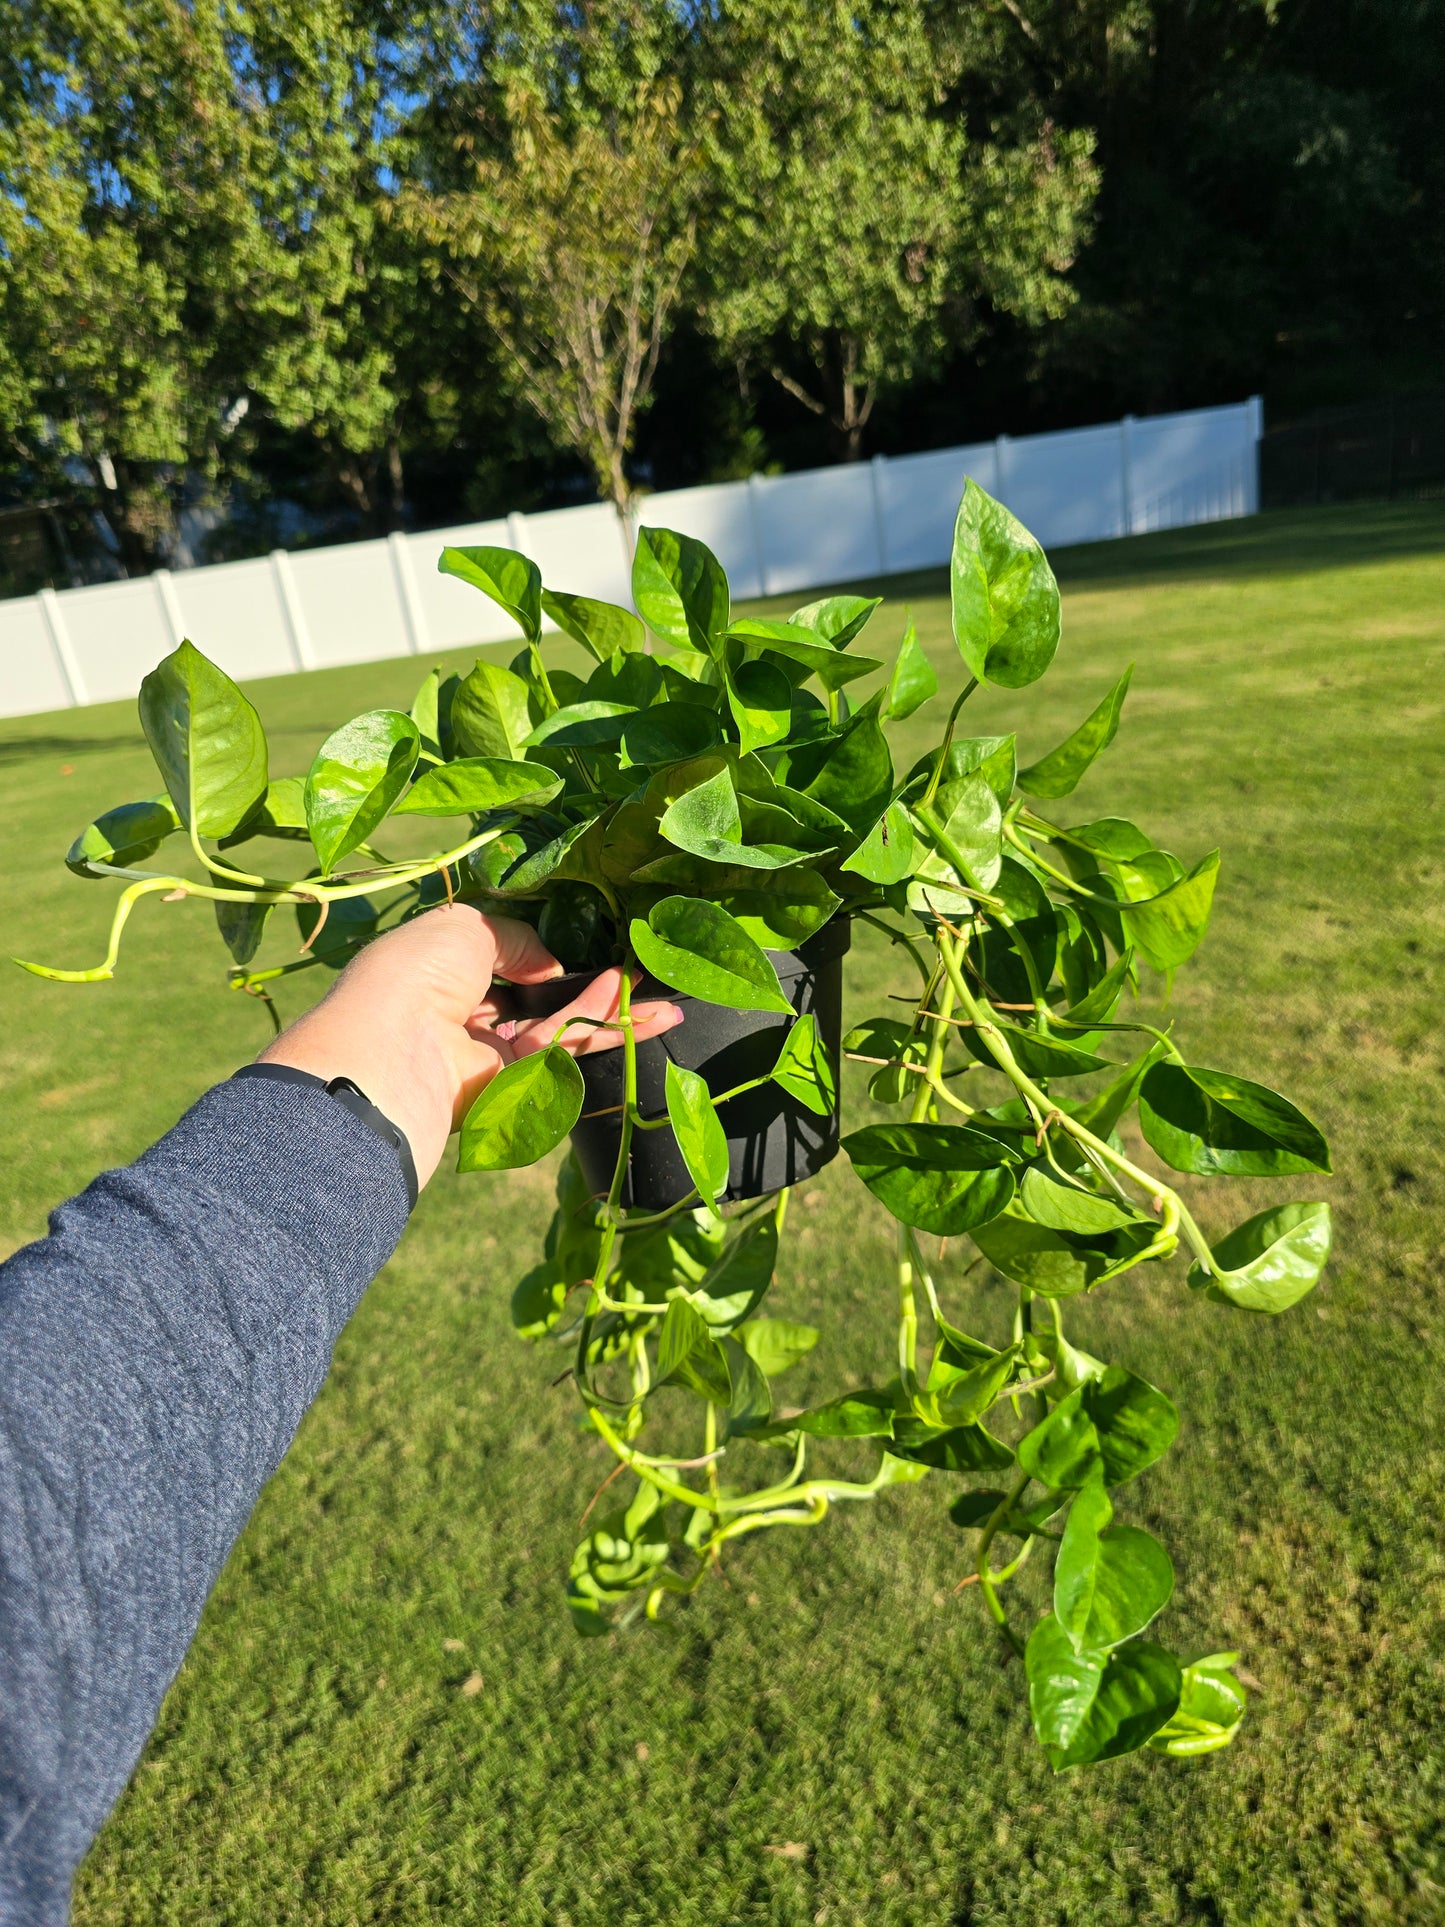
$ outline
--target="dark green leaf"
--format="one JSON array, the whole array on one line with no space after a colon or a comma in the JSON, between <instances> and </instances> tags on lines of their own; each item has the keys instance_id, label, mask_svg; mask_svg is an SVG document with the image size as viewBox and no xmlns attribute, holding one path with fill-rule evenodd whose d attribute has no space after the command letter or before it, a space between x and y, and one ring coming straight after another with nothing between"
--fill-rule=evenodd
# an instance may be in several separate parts
<instances>
[{"instance_id":1,"label":"dark green leaf","mask_svg":"<svg viewBox=\"0 0 1445 1927\"><path fill-rule=\"evenodd\" d=\"M378 710L357 717L326 738L306 778L305 805L308 828L323 874L329 874L341 858L362 844L397 803L410 780L420 752L420 737L412 718L396 711Z\"/></svg>"},{"instance_id":2,"label":"dark green leaf","mask_svg":"<svg viewBox=\"0 0 1445 1927\"><path fill-rule=\"evenodd\" d=\"M497 547L448 547L443 548L438 563L439 572L451 575L482 591L516 622L530 642L536 642L541 630L541 577L536 565L515 551Z\"/></svg>"},{"instance_id":3,"label":"dark green leaf","mask_svg":"<svg viewBox=\"0 0 1445 1927\"><path fill-rule=\"evenodd\" d=\"M1140 1221L1140 1214L1107 1195L1062 1184L1035 1165L1025 1172L1020 1188L1019 1203L1034 1223L1058 1231L1084 1236L1098 1235Z\"/></svg>"},{"instance_id":4,"label":"dark green leaf","mask_svg":"<svg viewBox=\"0 0 1445 1927\"><path fill-rule=\"evenodd\" d=\"M841 734L790 753L787 782L846 821L858 836L866 835L890 802L894 773L887 743L877 719L876 699L859 711Z\"/></svg>"},{"instance_id":5,"label":"dark green leaf","mask_svg":"<svg viewBox=\"0 0 1445 1927\"><path fill-rule=\"evenodd\" d=\"M1136 1476L1170 1447L1178 1431L1178 1413L1169 1398L1140 1378L1118 1367L1110 1367L1100 1377L1091 1378L1062 1400L1018 1445L1019 1465L1052 1489L1078 1489L1101 1468L1105 1484L1112 1487Z\"/></svg>"},{"instance_id":6,"label":"dark green leaf","mask_svg":"<svg viewBox=\"0 0 1445 1927\"><path fill-rule=\"evenodd\" d=\"M1112 1067L1109 1061L1084 1048L1079 1041L1052 1036L1012 1023L994 1013L992 1021L1019 1065L1030 1076L1052 1078L1085 1075ZM959 1033L966 1050L981 1063L992 1064L994 1060L985 1040L976 1029L964 1029Z\"/></svg>"},{"instance_id":7,"label":"dark green leaf","mask_svg":"<svg viewBox=\"0 0 1445 1927\"><path fill-rule=\"evenodd\" d=\"M797 867L771 874L763 883L744 882L740 875L732 875L718 889L716 901L754 942L765 949L792 950L824 926L842 902L815 871Z\"/></svg>"},{"instance_id":8,"label":"dark green leaf","mask_svg":"<svg viewBox=\"0 0 1445 1927\"><path fill-rule=\"evenodd\" d=\"M1108 1271L1116 1255L1102 1240L1092 1243L1030 1221L1016 1204L987 1224L973 1228L973 1239L988 1260L1002 1274L1039 1295L1056 1299L1088 1289Z\"/></svg>"},{"instance_id":9,"label":"dark green leaf","mask_svg":"<svg viewBox=\"0 0 1445 1927\"><path fill-rule=\"evenodd\" d=\"M963 1425L940 1431L911 1415L900 1414L895 1421L891 1451L898 1457L936 1469L954 1472L998 1472L1013 1464L1013 1453L979 1424Z\"/></svg>"},{"instance_id":10,"label":"dark green leaf","mask_svg":"<svg viewBox=\"0 0 1445 1927\"><path fill-rule=\"evenodd\" d=\"M267 790L267 746L259 715L237 685L186 640L142 681L138 706L142 727L182 824L204 837L228 836L254 809Z\"/></svg>"},{"instance_id":11,"label":"dark green leaf","mask_svg":"<svg viewBox=\"0 0 1445 1927\"><path fill-rule=\"evenodd\" d=\"M626 720L621 739L624 766L653 766L673 763L699 756L723 739L720 725L714 710L689 703L671 701L644 709Z\"/></svg>"},{"instance_id":12,"label":"dark green leaf","mask_svg":"<svg viewBox=\"0 0 1445 1927\"><path fill-rule=\"evenodd\" d=\"M711 1326L730 1328L751 1315L770 1285L776 1261L779 1240L776 1219L771 1214L751 1224L741 1235L735 1238L708 1264L694 1291L701 1311Z\"/></svg>"},{"instance_id":13,"label":"dark green leaf","mask_svg":"<svg viewBox=\"0 0 1445 1927\"><path fill-rule=\"evenodd\" d=\"M771 1417L772 1407L771 1392L765 1375L746 1349L733 1336L724 1336L718 1341L727 1367L730 1389L727 1405L728 1434L734 1436L744 1436L765 1426Z\"/></svg>"},{"instance_id":14,"label":"dark green leaf","mask_svg":"<svg viewBox=\"0 0 1445 1927\"><path fill-rule=\"evenodd\" d=\"M937 674L919 644L914 624L909 620L890 677L882 713L888 720L904 720L936 694L939 686Z\"/></svg>"},{"instance_id":15,"label":"dark green leaf","mask_svg":"<svg viewBox=\"0 0 1445 1927\"><path fill-rule=\"evenodd\" d=\"M661 528L641 528L638 532L632 572L633 601L642 618L659 638L677 648L718 654L729 623L730 606L727 579L717 559L705 545L691 537Z\"/></svg>"},{"instance_id":16,"label":"dark green leaf","mask_svg":"<svg viewBox=\"0 0 1445 1927\"><path fill-rule=\"evenodd\" d=\"M251 962L258 950L272 905L255 903L217 901L215 905L217 923L220 933L237 965L243 966Z\"/></svg>"},{"instance_id":17,"label":"dark green leaf","mask_svg":"<svg viewBox=\"0 0 1445 1927\"><path fill-rule=\"evenodd\" d=\"M771 1075L776 1083L817 1115L829 1117L837 1105L836 1075L821 1036L815 1016L810 1013L799 1018L789 1029Z\"/></svg>"},{"instance_id":18,"label":"dark green leaf","mask_svg":"<svg viewBox=\"0 0 1445 1927\"><path fill-rule=\"evenodd\" d=\"M563 787L563 779L543 764L485 758L468 758L423 770L396 807L395 813L434 816L478 814L496 809L537 808L554 798Z\"/></svg>"},{"instance_id":19,"label":"dark green leaf","mask_svg":"<svg viewBox=\"0 0 1445 1927\"><path fill-rule=\"evenodd\" d=\"M1145 1640L1135 1640L1106 1653L1078 1654L1052 1613L1041 1620L1030 1635L1025 1658L1031 1710L1037 1736L1055 1771L1124 1755L1144 1745L1170 1719L1179 1705L1182 1681L1179 1665L1165 1649Z\"/></svg>"},{"instance_id":20,"label":"dark green leaf","mask_svg":"<svg viewBox=\"0 0 1445 1927\"><path fill-rule=\"evenodd\" d=\"M996 1140L967 1127L921 1124L883 1124L864 1128L841 1140L861 1179L899 1221L944 1237L970 1231L996 1217L1014 1196L1014 1178L1007 1162L1009 1154Z\"/></svg>"},{"instance_id":21,"label":"dark green leaf","mask_svg":"<svg viewBox=\"0 0 1445 1927\"><path fill-rule=\"evenodd\" d=\"M1055 1616L1077 1653L1114 1647L1142 1631L1166 1605L1173 1591L1174 1573L1167 1552L1151 1535L1137 1528L1112 1526L1113 1509L1099 1474L1084 1484L1069 1511L1055 1567L1053 1600Z\"/></svg>"},{"instance_id":22,"label":"dark green leaf","mask_svg":"<svg viewBox=\"0 0 1445 1927\"><path fill-rule=\"evenodd\" d=\"M969 479L966 485L955 528L951 567L951 594L954 633L967 668L980 681L1015 688L1034 682L1048 669L1057 648L1061 628L1058 584L1039 544L1012 514Z\"/></svg>"},{"instance_id":23,"label":"dark green leaf","mask_svg":"<svg viewBox=\"0 0 1445 1927\"><path fill-rule=\"evenodd\" d=\"M582 880L587 875L594 858L599 825L592 819L576 823L538 847L533 848L517 863L506 871L499 887L502 894L522 896L533 894L544 884L555 879Z\"/></svg>"},{"instance_id":24,"label":"dark green leaf","mask_svg":"<svg viewBox=\"0 0 1445 1927\"><path fill-rule=\"evenodd\" d=\"M715 1209L719 1194L727 1188L729 1173L729 1154L727 1138L704 1078L668 1059L665 1069L665 1092L668 1115L683 1159L700 1196Z\"/></svg>"},{"instance_id":25,"label":"dark green leaf","mask_svg":"<svg viewBox=\"0 0 1445 1927\"><path fill-rule=\"evenodd\" d=\"M532 727L526 684L520 677L494 663L479 661L458 687L453 699L451 717L456 749L459 756L514 761L524 760L524 747Z\"/></svg>"},{"instance_id":26,"label":"dark green leaf","mask_svg":"<svg viewBox=\"0 0 1445 1927\"><path fill-rule=\"evenodd\" d=\"M1220 1240L1214 1248L1214 1258L1226 1275L1218 1280L1196 1260L1187 1277L1191 1287L1205 1290L1210 1298L1253 1312L1276 1314L1291 1308L1318 1282L1331 1247L1330 1206L1321 1203L1289 1203L1254 1215Z\"/></svg>"},{"instance_id":27,"label":"dark green leaf","mask_svg":"<svg viewBox=\"0 0 1445 1927\"><path fill-rule=\"evenodd\" d=\"M581 1110L584 1086L576 1063L561 1046L551 1045L505 1066L483 1089L472 1105L461 1129L458 1165L460 1171L513 1169L533 1164L555 1147L573 1129Z\"/></svg>"},{"instance_id":28,"label":"dark green leaf","mask_svg":"<svg viewBox=\"0 0 1445 1927\"><path fill-rule=\"evenodd\" d=\"M583 596L543 589L540 598L540 607L562 631L580 643L601 663L628 652L640 651L645 647L646 634L643 624L633 612L616 605Z\"/></svg>"},{"instance_id":29,"label":"dark green leaf","mask_svg":"<svg viewBox=\"0 0 1445 1927\"><path fill-rule=\"evenodd\" d=\"M898 1396L892 1391L866 1388L846 1394L787 1423L794 1428L817 1437L891 1437Z\"/></svg>"},{"instance_id":30,"label":"dark green leaf","mask_svg":"<svg viewBox=\"0 0 1445 1927\"><path fill-rule=\"evenodd\" d=\"M1140 1123L1149 1145L1175 1170L1204 1175L1261 1176L1330 1171L1329 1148L1315 1125L1287 1099L1263 1086L1229 1074L1170 1062L1156 1064L1142 1080L1139 1097Z\"/></svg>"},{"instance_id":31,"label":"dark green leaf","mask_svg":"<svg viewBox=\"0 0 1445 1927\"><path fill-rule=\"evenodd\" d=\"M533 727L524 741L524 747L546 746L552 748L590 747L618 742L626 724L636 711L632 704L600 700L583 700L558 709Z\"/></svg>"},{"instance_id":32,"label":"dark green leaf","mask_svg":"<svg viewBox=\"0 0 1445 1927\"><path fill-rule=\"evenodd\" d=\"M1040 760L1018 773L1018 787L1031 796L1054 799L1070 794L1094 760L1114 740L1134 666L1130 665L1110 692L1064 742Z\"/></svg>"},{"instance_id":33,"label":"dark green leaf","mask_svg":"<svg viewBox=\"0 0 1445 1927\"><path fill-rule=\"evenodd\" d=\"M788 736L791 722L792 689L788 680L776 666L763 660L743 661L727 678L727 700L739 737L740 748L744 754L782 741Z\"/></svg>"},{"instance_id":34,"label":"dark green leaf","mask_svg":"<svg viewBox=\"0 0 1445 1927\"><path fill-rule=\"evenodd\" d=\"M672 989L733 1009L792 1012L770 960L733 919L717 905L697 898L671 896L652 907L646 922L634 918L630 933L632 948L644 967Z\"/></svg>"}]
</instances>

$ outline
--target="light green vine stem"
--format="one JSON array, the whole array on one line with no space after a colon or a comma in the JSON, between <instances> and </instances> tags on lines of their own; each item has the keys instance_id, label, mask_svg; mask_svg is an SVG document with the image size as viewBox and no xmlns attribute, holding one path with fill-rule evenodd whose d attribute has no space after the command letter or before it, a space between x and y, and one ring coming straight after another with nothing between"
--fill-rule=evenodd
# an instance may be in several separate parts
<instances>
[{"instance_id":1,"label":"light green vine stem","mask_svg":"<svg viewBox=\"0 0 1445 1927\"><path fill-rule=\"evenodd\" d=\"M14 958L21 968L52 981L80 983L106 981L113 977L121 936L136 901L160 890L207 901L270 904L314 902L319 905L366 896L380 889L404 888L456 864L511 830L519 819L514 817L471 838L454 849L393 869L389 874L336 884L310 879L265 881L265 888L229 889L173 875L155 874L129 886L120 896L114 913L106 956L102 964L87 970L69 971Z\"/></svg>"},{"instance_id":2,"label":"light green vine stem","mask_svg":"<svg viewBox=\"0 0 1445 1927\"><path fill-rule=\"evenodd\" d=\"M930 810L940 786L944 769L947 763L957 719L964 704L979 685L977 678L971 678L955 700L948 717L937 761L922 801L922 808Z\"/></svg>"},{"instance_id":3,"label":"light green vine stem","mask_svg":"<svg viewBox=\"0 0 1445 1927\"><path fill-rule=\"evenodd\" d=\"M1198 1259L1216 1279L1223 1275L1202 1233L1173 1187L1141 1168L1073 1118L1062 1112L1019 1066L1004 1036L969 991L959 964L959 945L942 929L938 937L939 951L955 994L997 1064L1047 1126L1054 1125L1140 1187L1163 1218L1160 1231L1146 1252L1140 1252L1124 1270L1150 1256L1164 1255L1175 1230L1181 1231Z\"/></svg>"}]
</instances>

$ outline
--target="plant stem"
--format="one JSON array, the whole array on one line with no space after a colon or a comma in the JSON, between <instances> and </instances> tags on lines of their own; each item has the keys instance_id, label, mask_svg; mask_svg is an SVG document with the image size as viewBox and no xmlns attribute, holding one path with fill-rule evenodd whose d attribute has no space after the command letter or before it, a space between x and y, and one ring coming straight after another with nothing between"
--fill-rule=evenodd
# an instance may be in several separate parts
<instances>
[{"instance_id":1,"label":"plant stem","mask_svg":"<svg viewBox=\"0 0 1445 1927\"><path fill-rule=\"evenodd\" d=\"M951 747L957 718L964 704L978 686L977 678L971 678L956 699L950 711L936 765L922 801L922 808L930 809L939 789Z\"/></svg>"}]
</instances>

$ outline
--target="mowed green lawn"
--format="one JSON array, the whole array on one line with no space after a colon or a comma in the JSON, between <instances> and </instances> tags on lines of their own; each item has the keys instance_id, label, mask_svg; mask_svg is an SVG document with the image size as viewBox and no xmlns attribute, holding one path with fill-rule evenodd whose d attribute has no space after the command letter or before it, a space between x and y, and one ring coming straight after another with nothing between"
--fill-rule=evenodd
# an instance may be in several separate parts
<instances>
[{"instance_id":1,"label":"mowed green lawn","mask_svg":"<svg viewBox=\"0 0 1445 1927\"><path fill-rule=\"evenodd\" d=\"M1189 1057L1282 1086L1320 1120L1336 1145L1336 1177L1286 1187L1333 1201L1337 1252L1320 1290L1280 1321L1253 1320L1191 1299L1179 1264L1070 1307L1073 1335L1171 1391L1185 1419L1177 1448L1126 1494L1126 1514L1171 1545L1180 1581L1160 1633L1179 1652L1237 1645L1259 1688L1235 1748L1193 1764L1147 1756L1055 1779L1031 1740L1019 1678L985 1628L945 1511L956 1482L943 1476L833 1515L820 1530L746 1543L668 1631L584 1644L571 1633L559 1592L579 1517L608 1461L578 1433L557 1357L512 1338L506 1300L545 1222L551 1171L434 1182L401 1248L341 1340L332 1377L226 1569L149 1751L79 1881L80 1923L476 1922L518 1927L1261 1923L1445 1921L1445 1379L1440 1312L1442 831L1445 511L1430 506L1285 515L1064 554L1065 647L1044 685L973 700L974 728L1018 727L1025 756L1050 747L1132 659L1139 665L1120 740L1063 812L1133 814L1187 861L1220 843L1225 861L1212 934L1174 991L1176 1032ZM262 1012L225 988L222 953L203 907L146 905L136 916L118 982L86 989L0 979L4 1239L38 1234L49 1204L139 1148L265 1040ZM113 887L71 879L59 862L68 839L96 810L155 786L132 710L117 706L0 725L6 949L66 964L99 959ZM787 1384L795 1400L886 1370L892 1298L889 1221L838 1165L796 1198L774 1308L828 1323L826 1344ZM356 709L408 700L418 667L403 660L260 686L278 772L303 769L323 732ZM892 644L907 600L949 687L958 679L941 575L891 583L873 632ZM859 1014L908 981L869 936L848 961ZM947 1294L963 1323L991 1336L1009 1301L948 1265ZM1192 1196L1216 1229L1279 1191L1199 1187ZM900 762L937 730L937 702L901 731ZM281 992L294 1013L311 976Z\"/></svg>"}]
</instances>

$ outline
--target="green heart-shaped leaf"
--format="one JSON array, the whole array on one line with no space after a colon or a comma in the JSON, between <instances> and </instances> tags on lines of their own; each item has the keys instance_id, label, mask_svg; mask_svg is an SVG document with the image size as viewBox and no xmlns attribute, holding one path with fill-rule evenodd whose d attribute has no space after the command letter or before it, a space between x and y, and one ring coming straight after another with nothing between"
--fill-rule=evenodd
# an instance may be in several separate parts
<instances>
[{"instance_id":1,"label":"green heart-shaped leaf","mask_svg":"<svg viewBox=\"0 0 1445 1927\"><path fill-rule=\"evenodd\" d=\"M182 827L179 815L168 794L156 798L123 805L104 812L75 839L64 857L67 867L81 877L103 876L147 860L167 837Z\"/></svg>"},{"instance_id":2,"label":"green heart-shaped leaf","mask_svg":"<svg viewBox=\"0 0 1445 1927\"><path fill-rule=\"evenodd\" d=\"M258 713L236 684L186 640L141 682L139 713L143 730L182 824L202 836L221 838L233 832L263 798L267 788L267 744Z\"/></svg>"},{"instance_id":3,"label":"green heart-shaped leaf","mask_svg":"<svg viewBox=\"0 0 1445 1927\"><path fill-rule=\"evenodd\" d=\"M1028 795L1052 799L1070 795L1092 762L1114 740L1134 668L1131 664L1113 688L1082 723L1057 747L1043 758L1018 773L1018 786Z\"/></svg>"},{"instance_id":4,"label":"green heart-shaped leaf","mask_svg":"<svg viewBox=\"0 0 1445 1927\"><path fill-rule=\"evenodd\" d=\"M1179 1706L1183 1680L1178 1664L1166 1650L1144 1639L1129 1642L1106 1653L1078 1653L1052 1613L1041 1620L1030 1635L1025 1656L1031 1712L1037 1736L1055 1771L1116 1757L1138 1749L1166 1724Z\"/></svg>"},{"instance_id":5,"label":"green heart-shaped leaf","mask_svg":"<svg viewBox=\"0 0 1445 1927\"><path fill-rule=\"evenodd\" d=\"M669 701L645 708L626 720L621 737L622 767L667 765L698 757L722 741L722 731L716 712L692 702Z\"/></svg>"},{"instance_id":6,"label":"green heart-shaped leaf","mask_svg":"<svg viewBox=\"0 0 1445 1927\"><path fill-rule=\"evenodd\" d=\"M784 1319L766 1318L749 1320L736 1329L735 1337L765 1375L772 1378L789 1368L814 1348L820 1335L816 1328Z\"/></svg>"},{"instance_id":7,"label":"green heart-shaped leaf","mask_svg":"<svg viewBox=\"0 0 1445 1927\"><path fill-rule=\"evenodd\" d=\"M792 1007L783 993L773 964L730 915L715 904L696 898L670 895L652 908L646 922L634 919L629 933L633 950L645 969L672 988L727 1008L791 1013Z\"/></svg>"},{"instance_id":8,"label":"green heart-shaped leaf","mask_svg":"<svg viewBox=\"0 0 1445 1927\"><path fill-rule=\"evenodd\" d=\"M588 747L619 742L627 722L636 713L635 704L617 701L589 699L569 704L560 708L535 725L524 740L524 747L547 745L554 748Z\"/></svg>"},{"instance_id":9,"label":"green heart-shaped leaf","mask_svg":"<svg viewBox=\"0 0 1445 1927\"><path fill-rule=\"evenodd\" d=\"M524 760L525 744L532 727L526 683L510 671L494 663L479 661L459 685L452 700L451 725L457 753L462 757L517 761Z\"/></svg>"},{"instance_id":10,"label":"green heart-shaped leaf","mask_svg":"<svg viewBox=\"0 0 1445 1927\"><path fill-rule=\"evenodd\" d=\"M1330 1171L1329 1147L1316 1126L1287 1099L1266 1087L1226 1073L1171 1062L1155 1064L1142 1080L1139 1095L1139 1119L1146 1141L1173 1169L1202 1175L1263 1176Z\"/></svg>"},{"instance_id":11,"label":"green heart-shaped leaf","mask_svg":"<svg viewBox=\"0 0 1445 1927\"><path fill-rule=\"evenodd\" d=\"M771 1079L817 1115L829 1117L837 1105L836 1075L814 1015L810 1013L799 1018L788 1032L771 1074Z\"/></svg>"},{"instance_id":12,"label":"green heart-shaped leaf","mask_svg":"<svg viewBox=\"0 0 1445 1927\"><path fill-rule=\"evenodd\" d=\"M1216 1244L1213 1256L1225 1275L1218 1279L1196 1260L1187 1277L1191 1288L1206 1290L1209 1297L1254 1312L1276 1314L1291 1308L1317 1283L1330 1252L1331 1220L1327 1203L1289 1203L1263 1211L1245 1221Z\"/></svg>"},{"instance_id":13,"label":"green heart-shaped leaf","mask_svg":"<svg viewBox=\"0 0 1445 1927\"><path fill-rule=\"evenodd\" d=\"M944 1237L972 1230L998 1216L1014 1196L1015 1180L1008 1163L1010 1153L995 1139L967 1127L921 1124L884 1124L866 1127L841 1140L859 1178L900 1222Z\"/></svg>"},{"instance_id":14,"label":"green heart-shaped leaf","mask_svg":"<svg viewBox=\"0 0 1445 1927\"><path fill-rule=\"evenodd\" d=\"M537 808L556 797L564 780L542 764L485 758L468 758L424 770L396 807L395 813L434 816L477 814L501 808Z\"/></svg>"},{"instance_id":15,"label":"green heart-shaped leaf","mask_svg":"<svg viewBox=\"0 0 1445 1927\"><path fill-rule=\"evenodd\" d=\"M955 637L969 673L979 680L1015 689L1034 682L1048 669L1058 646L1060 630L1060 597L1054 575L1038 542L1010 512L970 480L966 484L955 527L951 566L951 601Z\"/></svg>"},{"instance_id":16,"label":"green heart-shaped leaf","mask_svg":"<svg viewBox=\"0 0 1445 1927\"><path fill-rule=\"evenodd\" d=\"M729 708L738 731L740 749L744 754L783 741L789 733L791 722L792 689L787 677L774 665L764 660L743 661L728 675L726 688Z\"/></svg>"},{"instance_id":17,"label":"green heart-shaped leaf","mask_svg":"<svg viewBox=\"0 0 1445 1927\"><path fill-rule=\"evenodd\" d=\"M646 635L644 625L634 613L617 605L582 596L543 589L540 598L541 608L563 632L582 644L601 664L626 653L640 651L645 647Z\"/></svg>"},{"instance_id":18,"label":"green heart-shaped leaf","mask_svg":"<svg viewBox=\"0 0 1445 1927\"><path fill-rule=\"evenodd\" d=\"M460 1133L458 1171L515 1169L536 1163L568 1135L580 1114L584 1092L582 1074L566 1050L554 1044L505 1066L483 1089L470 1108Z\"/></svg>"},{"instance_id":19,"label":"green heart-shaped leaf","mask_svg":"<svg viewBox=\"0 0 1445 1927\"><path fill-rule=\"evenodd\" d=\"M662 528L641 528L638 532L632 572L633 601L651 631L674 647L718 655L729 624L730 603L727 579L719 561L705 545L692 537Z\"/></svg>"},{"instance_id":20,"label":"green heart-shaped leaf","mask_svg":"<svg viewBox=\"0 0 1445 1927\"><path fill-rule=\"evenodd\" d=\"M937 675L918 641L915 626L910 619L904 633L890 677L882 713L889 720L905 720L936 694L939 686Z\"/></svg>"},{"instance_id":21,"label":"green heart-shaped leaf","mask_svg":"<svg viewBox=\"0 0 1445 1927\"><path fill-rule=\"evenodd\" d=\"M326 738L307 776L304 795L307 825L323 874L329 875L338 860L362 844L398 802L411 778L420 753L420 735L412 718L397 711L377 710L353 719Z\"/></svg>"},{"instance_id":22,"label":"green heart-shaped leaf","mask_svg":"<svg viewBox=\"0 0 1445 1927\"><path fill-rule=\"evenodd\" d=\"M668 1059L665 1069L665 1097L669 1120L688 1171L700 1196L714 1209L729 1180L729 1143L704 1078Z\"/></svg>"},{"instance_id":23,"label":"green heart-shaped leaf","mask_svg":"<svg viewBox=\"0 0 1445 1927\"><path fill-rule=\"evenodd\" d=\"M1093 1477L1080 1491L1069 1510L1055 1567L1053 1596L1055 1616L1077 1652L1098 1651L1118 1645L1142 1631L1169 1602L1175 1578L1167 1552L1151 1535L1137 1528L1111 1526L1113 1510L1100 1476Z\"/></svg>"},{"instance_id":24,"label":"green heart-shaped leaf","mask_svg":"<svg viewBox=\"0 0 1445 1927\"><path fill-rule=\"evenodd\" d=\"M535 564L514 550L497 547L448 547L443 548L438 563L438 571L456 577L486 594L518 624L529 642L536 642L541 630L541 575Z\"/></svg>"},{"instance_id":25,"label":"green heart-shaped leaf","mask_svg":"<svg viewBox=\"0 0 1445 1927\"><path fill-rule=\"evenodd\" d=\"M1078 1489L1100 1470L1107 1486L1120 1484L1138 1475L1166 1451L1178 1433L1178 1412L1170 1400L1142 1378L1115 1366L1091 1378L1065 1397L1018 1444L1019 1465L1052 1489Z\"/></svg>"}]
</instances>

